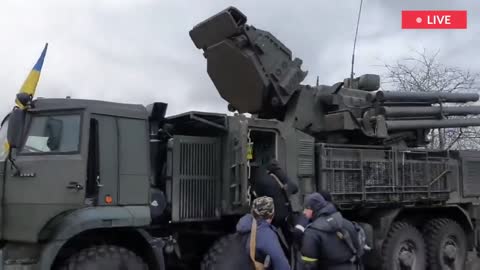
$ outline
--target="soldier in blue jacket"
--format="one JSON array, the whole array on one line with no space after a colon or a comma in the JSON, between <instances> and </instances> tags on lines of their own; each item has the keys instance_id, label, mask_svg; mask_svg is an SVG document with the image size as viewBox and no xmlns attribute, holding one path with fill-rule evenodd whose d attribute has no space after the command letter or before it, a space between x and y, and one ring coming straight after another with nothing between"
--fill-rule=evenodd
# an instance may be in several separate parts
<instances>
[{"instance_id":1,"label":"soldier in blue jacket","mask_svg":"<svg viewBox=\"0 0 480 270\"><path fill-rule=\"evenodd\" d=\"M255 261L267 266L265 269L270 270L290 270L291 268L288 260L281 246L275 227L271 224L274 217L275 209L273 199L270 197L265 196L256 198L253 202L251 214L248 214L242 217L237 224L237 233L247 236L245 239L245 247L246 253L249 257L253 254ZM250 253L250 247L254 244L255 252ZM252 228L255 229L255 235L252 231ZM253 242L251 242L253 234Z\"/></svg>"}]
</instances>

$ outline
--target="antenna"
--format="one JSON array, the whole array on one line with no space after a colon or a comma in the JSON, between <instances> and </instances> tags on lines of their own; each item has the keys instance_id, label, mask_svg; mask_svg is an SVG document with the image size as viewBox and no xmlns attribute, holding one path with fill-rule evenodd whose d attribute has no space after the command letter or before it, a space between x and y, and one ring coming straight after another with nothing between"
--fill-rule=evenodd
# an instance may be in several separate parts
<instances>
[{"instance_id":1,"label":"antenna","mask_svg":"<svg viewBox=\"0 0 480 270\"><path fill-rule=\"evenodd\" d=\"M356 45L358 33L359 26L361 14L363 2L363 0L361 0L360 3L360 7L359 9L355 35L353 47L352 58L351 72L350 79L350 87L351 87L353 83L354 71L354 62Z\"/></svg>"}]
</instances>

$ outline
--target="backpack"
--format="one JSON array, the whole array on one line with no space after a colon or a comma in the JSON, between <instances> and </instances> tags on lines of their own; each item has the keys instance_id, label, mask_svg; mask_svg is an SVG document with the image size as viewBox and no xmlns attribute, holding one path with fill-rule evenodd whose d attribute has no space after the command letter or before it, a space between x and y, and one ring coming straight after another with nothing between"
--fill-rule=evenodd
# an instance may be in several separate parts
<instances>
[{"instance_id":1,"label":"backpack","mask_svg":"<svg viewBox=\"0 0 480 270\"><path fill-rule=\"evenodd\" d=\"M366 235L363 229L355 222L351 222L355 230L355 235L352 236L349 231L342 227L336 232L337 237L343 241L354 255L350 258L350 262L353 264L361 265L363 255L365 254L365 247L368 247L366 243ZM333 220L327 217L327 222L331 222ZM356 239L356 241L353 240Z\"/></svg>"},{"instance_id":2,"label":"backpack","mask_svg":"<svg viewBox=\"0 0 480 270\"><path fill-rule=\"evenodd\" d=\"M368 246L367 239L367 235L363 227L358 224L359 223L353 222L352 222L356 231L357 231L358 240L359 252L361 252L360 256L363 256L366 252L371 250L372 249Z\"/></svg>"}]
</instances>

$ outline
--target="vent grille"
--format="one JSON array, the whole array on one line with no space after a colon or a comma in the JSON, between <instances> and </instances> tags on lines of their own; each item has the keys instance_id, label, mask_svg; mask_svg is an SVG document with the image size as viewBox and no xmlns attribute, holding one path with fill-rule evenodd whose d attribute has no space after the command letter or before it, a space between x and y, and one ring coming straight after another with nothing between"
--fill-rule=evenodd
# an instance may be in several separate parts
<instances>
[{"instance_id":1,"label":"vent grille","mask_svg":"<svg viewBox=\"0 0 480 270\"><path fill-rule=\"evenodd\" d=\"M185 179L180 179L180 193L179 216L180 220L189 220L215 217L216 213L215 208L215 198L214 194L216 186L215 183L215 179Z\"/></svg>"},{"instance_id":2,"label":"vent grille","mask_svg":"<svg viewBox=\"0 0 480 270\"><path fill-rule=\"evenodd\" d=\"M215 138L193 137L182 136L175 138L174 149L174 154L177 158L178 167L174 169L173 182L173 221L190 221L210 219L217 217L218 194L220 185L220 148L219 141Z\"/></svg>"},{"instance_id":3,"label":"vent grille","mask_svg":"<svg viewBox=\"0 0 480 270\"><path fill-rule=\"evenodd\" d=\"M314 141L312 140L299 140L299 155L304 155L309 156L313 155Z\"/></svg>"},{"instance_id":4,"label":"vent grille","mask_svg":"<svg viewBox=\"0 0 480 270\"><path fill-rule=\"evenodd\" d=\"M313 140L299 140L298 145L298 172L299 176L312 176L314 172L314 144Z\"/></svg>"},{"instance_id":5,"label":"vent grille","mask_svg":"<svg viewBox=\"0 0 480 270\"><path fill-rule=\"evenodd\" d=\"M480 195L480 161L466 161L465 164L465 172L463 180L464 182L464 195L467 196L476 196Z\"/></svg>"},{"instance_id":6,"label":"vent grille","mask_svg":"<svg viewBox=\"0 0 480 270\"><path fill-rule=\"evenodd\" d=\"M216 153L216 143L190 143L182 142L180 145L180 173L182 176L207 177L216 176L216 169L218 169L215 163Z\"/></svg>"}]
</instances>

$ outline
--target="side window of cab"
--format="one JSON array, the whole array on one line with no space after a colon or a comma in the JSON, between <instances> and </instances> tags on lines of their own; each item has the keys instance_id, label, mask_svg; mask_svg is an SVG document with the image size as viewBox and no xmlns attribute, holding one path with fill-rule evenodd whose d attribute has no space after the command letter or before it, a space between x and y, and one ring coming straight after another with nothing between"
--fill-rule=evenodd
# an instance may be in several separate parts
<instances>
[{"instance_id":1,"label":"side window of cab","mask_svg":"<svg viewBox=\"0 0 480 270\"><path fill-rule=\"evenodd\" d=\"M27 134L26 134L23 145L19 153L23 155L38 154L73 154L80 151L81 118L81 114L63 114L61 115L32 115Z\"/></svg>"},{"instance_id":2,"label":"side window of cab","mask_svg":"<svg viewBox=\"0 0 480 270\"><path fill-rule=\"evenodd\" d=\"M0 162L1 162L5 161L8 155L7 138L8 120L4 122L0 128Z\"/></svg>"}]
</instances>

